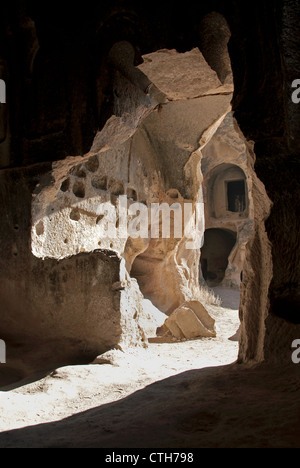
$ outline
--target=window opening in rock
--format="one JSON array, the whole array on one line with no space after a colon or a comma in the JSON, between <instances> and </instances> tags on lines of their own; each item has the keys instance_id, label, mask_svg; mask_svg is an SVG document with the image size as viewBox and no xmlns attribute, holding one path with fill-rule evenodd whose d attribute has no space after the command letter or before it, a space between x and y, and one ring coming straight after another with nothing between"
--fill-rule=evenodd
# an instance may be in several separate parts
<instances>
[{"instance_id":1,"label":"window opening in rock","mask_svg":"<svg viewBox=\"0 0 300 468\"><path fill-rule=\"evenodd\" d=\"M227 201L228 211L236 213L240 213L245 211L246 207L245 184L244 180L239 180L235 181L227 181L225 182L227 190L226 189L227 197Z\"/></svg>"}]
</instances>

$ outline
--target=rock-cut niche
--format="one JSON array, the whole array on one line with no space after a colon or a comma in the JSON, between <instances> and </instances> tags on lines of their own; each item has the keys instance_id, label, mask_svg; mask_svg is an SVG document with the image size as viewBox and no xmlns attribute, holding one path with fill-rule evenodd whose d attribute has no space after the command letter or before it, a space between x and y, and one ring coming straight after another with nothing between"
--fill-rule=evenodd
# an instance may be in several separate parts
<instances>
[{"instance_id":1,"label":"rock-cut niche","mask_svg":"<svg viewBox=\"0 0 300 468\"><path fill-rule=\"evenodd\" d=\"M224 229L209 229L205 232L203 249L201 251L201 267L203 276L208 286L212 287L221 284L225 276L226 270L228 266L229 257L236 243L237 238L237 234L232 231Z\"/></svg>"},{"instance_id":2,"label":"rock-cut niche","mask_svg":"<svg viewBox=\"0 0 300 468\"><path fill-rule=\"evenodd\" d=\"M249 204L247 183L244 171L238 166L230 164L222 164L214 169L209 179L208 186L209 210L209 215L214 218L247 217Z\"/></svg>"}]
</instances>

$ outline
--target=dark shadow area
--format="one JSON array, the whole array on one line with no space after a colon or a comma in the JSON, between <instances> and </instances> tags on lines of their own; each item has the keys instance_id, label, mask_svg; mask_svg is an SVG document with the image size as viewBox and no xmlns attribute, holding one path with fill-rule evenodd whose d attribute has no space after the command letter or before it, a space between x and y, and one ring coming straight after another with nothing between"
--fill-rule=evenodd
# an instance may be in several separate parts
<instances>
[{"instance_id":1,"label":"dark shadow area","mask_svg":"<svg viewBox=\"0 0 300 468\"><path fill-rule=\"evenodd\" d=\"M98 355L97 351L88 354L77 352L68 354L57 352L58 346L65 347L67 343L64 339L60 344L56 342L51 343L47 342L40 343L32 342L24 343L19 347L15 342L9 343L8 352L16 355L8 359L7 363L0 366L0 392L9 392L38 381L49 375L58 368L66 366L74 366L87 365L92 362Z\"/></svg>"},{"instance_id":2,"label":"dark shadow area","mask_svg":"<svg viewBox=\"0 0 300 468\"><path fill-rule=\"evenodd\" d=\"M0 379L0 392L9 392L27 385L40 380L44 378L52 372L55 372L55 369L47 370L36 373L24 378L24 374L17 369L13 367L11 368L6 366L1 368Z\"/></svg>"},{"instance_id":3,"label":"dark shadow area","mask_svg":"<svg viewBox=\"0 0 300 468\"><path fill-rule=\"evenodd\" d=\"M246 203L245 180L239 180L237 181L231 181L227 182L227 194L228 206L228 210L235 213L239 213L243 212L246 208Z\"/></svg>"},{"instance_id":4,"label":"dark shadow area","mask_svg":"<svg viewBox=\"0 0 300 468\"><path fill-rule=\"evenodd\" d=\"M58 422L29 427L0 434L0 448L7 448L123 448L158 448L162 447L177 448L197 447L202 448L277 448L296 448L299 444L300 431L299 427L300 415L300 383L297 366L291 364L284 367L261 366L248 368L235 364L227 366L190 371L155 383L137 392L122 400L83 412Z\"/></svg>"},{"instance_id":5,"label":"dark shadow area","mask_svg":"<svg viewBox=\"0 0 300 468\"><path fill-rule=\"evenodd\" d=\"M296 292L294 296L290 296L279 297L272 301L271 302L271 309L272 313L281 318L285 319L286 321L296 325L300 325L300 313L299 315L300 307L300 299Z\"/></svg>"},{"instance_id":6,"label":"dark shadow area","mask_svg":"<svg viewBox=\"0 0 300 468\"><path fill-rule=\"evenodd\" d=\"M203 276L208 285L212 287L218 285L223 281L228 264L228 258L236 242L237 236L234 232L224 229L206 229L204 239L204 244L201 251L201 267Z\"/></svg>"}]
</instances>

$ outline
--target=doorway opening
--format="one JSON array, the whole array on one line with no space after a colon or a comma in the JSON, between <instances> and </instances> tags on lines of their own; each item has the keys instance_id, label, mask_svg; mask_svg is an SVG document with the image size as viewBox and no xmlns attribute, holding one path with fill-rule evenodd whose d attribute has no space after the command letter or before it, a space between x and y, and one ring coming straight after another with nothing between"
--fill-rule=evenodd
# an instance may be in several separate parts
<instances>
[{"instance_id":1,"label":"doorway opening","mask_svg":"<svg viewBox=\"0 0 300 468\"><path fill-rule=\"evenodd\" d=\"M203 277L209 287L219 286L221 284L225 277L226 270L228 266L230 253L231 253L236 243L237 238L237 234L233 231L222 229L209 229L205 231L204 240L204 244L201 250L201 265Z\"/></svg>"},{"instance_id":2,"label":"doorway opening","mask_svg":"<svg viewBox=\"0 0 300 468\"><path fill-rule=\"evenodd\" d=\"M234 213L241 213L245 211L246 207L245 180L238 180L236 181L226 181L227 189L227 201L228 205L227 210Z\"/></svg>"}]
</instances>

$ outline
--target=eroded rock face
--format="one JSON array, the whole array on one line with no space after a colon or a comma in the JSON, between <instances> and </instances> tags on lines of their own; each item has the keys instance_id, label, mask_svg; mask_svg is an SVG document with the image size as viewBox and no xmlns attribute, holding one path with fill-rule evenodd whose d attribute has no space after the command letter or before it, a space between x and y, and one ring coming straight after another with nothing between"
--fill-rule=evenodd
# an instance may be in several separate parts
<instances>
[{"instance_id":1,"label":"eroded rock face","mask_svg":"<svg viewBox=\"0 0 300 468\"><path fill-rule=\"evenodd\" d=\"M1 210L1 259L0 263L1 279L1 315L0 332L7 345L8 360L1 374L1 384L8 382L16 377L20 378L37 371L48 370L55 366L67 363L85 362L112 347L138 344L146 341L145 333L138 325L138 318L143 310L143 298L135 281L129 278L123 261L114 251L97 250L89 254L81 253L58 261L54 259L40 259L32 254L30 246L30 232L31 186L32 178L41 175L33 169L19 171L6 171L1 174L1 202L4 207L4 199L10 201L10 211ZM12 222L18 218L18 224Z\"/></svg>"},{"instance_id":2,"label":"eroded rock face","mask_svg":"<svg viewBox=\"0 0 300 468\"><path fill-rule=\"evenodd\" d=\"M265 334L265 321L268 315L269 303L268 292L272 278L272 274L271 245L265 229L265 222L270 213L271 206L271 202L266 193L265 188L261 181L256 176L253 170L253 199L255 208L254 217L254 234L249 241L246 247L246 260L244 264L243 275L243 282L241 286L241 303L240 307L241 331L239 358L242 361L262 362L264 358ZM252 151L252 164L254 164L255 157Z\"/></svg>"},{"instance_id":3,"label":"eroded rock face","mask_svg":"<svg viewBox=\"0 0 300 468\"><path fill-rule=\"evenodd\" d=\"M199 252L195 249L186 249L187 238L181 236L178 240L171 234L171 239L153 239L150 234L143 239L134 239L120 231L121 216L120 199L125 210L133 207L135 202L142 203L149 215L149 229L151 229L150 209L153 203L179 204L183 209L186 203L193 205L193 214L200 196L201 178L201 147L206 144L230 109L231 94L220 92L221 85L215 72L211 70L197 49L184 54L163 50L145 57L145 64L138 68L148 73L151 83L148 97L134 84L116 72L116 85L121 90L114 106L121 115L112 117L102 131L96 136L91 153L82 158L71 158L57 164L52 173L55 182L49 187L38 188L33 204L32 248L35 255L42 257L62 258L83 251L90 252L98 248L112 249L125 258L128 271L138 280L142 293L164 312L169 314L183 302L196 298L198 285L196 265L199 260ZM114 236L101 237L99 227L103 219L101 207L105 203L112 222L117 228ZM172 80L171 92L167 94L165 78L172 70L178 80ZM203 82L203 97L195 96L195 82ZM136 77L128 63L122 63L127 75ZM203 213L199 213L203 231ZM143 82L148 82L145 75ZM157 102L158 97L163 103Z\"/></svg>"},{"instance_id":4,"label":"eroded rock face","mask_svg":"<svg viewBox=\"0 0 300 468\"><path fill-rule=\"evenodd\" d=\"M3 173L1 177L10 183L2 186L1 228L2 278L16 276L20 288L30 268L29 258L33 252L39 262L49 256L52 261L65 261L69 256L89 255L101 248L95 225L99 215L90 197L110 198L123 191L128 199L146 201L150 196L144 189L154 190L154 200L169 194L174 199L193 200L199 189L198 169L201 157L198 150L213 136L224 116L212 113L197 135L191 129L189 145L176 129L178 124L186 129L189 116L195 115L197 104L208 102L200 116L202 121L214 101L216 109L225 96L211 93L232 84L229 61L232 65L235 88L233 103L234 115L246 139L255 143L249 145L254 215L253 235L245 248L241 308L242 330L240 361L271 359L276 349L278 360L283 345L288 360L289 342L299 334L299 228L297 224L299 205L299 107L290 100L291 84L299 72L299 6L297 0L282 0L276 9L267 1L249 5L244 2L190 2L185 5L174 4L171 15L166 3L154 9L140 2L108 3L65 8L54 0L50 3L20 2L16 8L8 2L2 7L0 19L0 79L7 80L8 97L6 107L0 106L0 168L28 167L36 163L35 169ZM195 46L200 46L205 60L216 73L210 76L212 87L206 90L203 98L194 93L195 86L190 83L191 107L185 107L185 100L168 100L182 95L182 90L158 90L161 77L153 76L153 83L141 69L151 61L141 64L140 55L162 49L161 57L180 58L171 50L190 51L184 59L196 57ZM178 259L173 256L179 277L173 304L159 293L159 303L167 310L173 310L189 296L198 275L189 267L197 262L193 255L183 255L183 243L178 243ZM148 261L157 247L135 239L112 247L102 238L103 248L113 250L125 259L128 271L137 272L154 264ZM126 53L125 67L111 51L114 45L125 40L135 45L135 54ZM4 306L0 315L14 317L15 330L24 322L18 306L11 311ZM157 262L155 285L161 284L162 272L167 272L161 256ZM176 108L178 112L172 136L164 139ZM51 214L65 235L61 236L50 227ZM103 129L94 140L90 154L86 154L98 129ZM24 176L27 180L25 192L19 182ZM52 167L42 161L61 161ZM35 195L31 219L31 192ZM84 155L84 157L65 159L68 155ZM188 61L187 71L194 68ZM145 276L144 288L150 283ZM4 282L0 292L5 296ZM26 256L19 262L21 251ZM30 313L34 310L32 297ZM2 327L3 339L7 331Z\"/></svg>"},{"instance_id":5,"label":"eroded rock face","mask_svg":"<svg viewBox=\"0 0 300 468\"><path fill-rule=\"evenodd\" d=\"M246 245L253 235L254 225L253 181L253 170L250 163L251 158L248 146L232 114L229 113L211 140L203 150L202 168L203 176L203 192L205 211L205 223L206 229L204 245L202 249L201 262L202 267L200 272L210 286L221 285L228 287L239 288L243 277L243 268L245 259Z\"/></svg>"},{"instance_id":6,"label":"eroded rock face","mask_svg":"<svg viewBox=\"0 0 300 468\"><path fill-rule=\"evenodd\" d=\"M181 310L190 312L194 322L188 318L186 337L214 336L213 325L205 326L209 321L208 312L204 325L194 312L200 305L198 270L201 240L204 232L204 212L201 197L201 149L207 144L230 109L231 94L224 90L215 72L209 68L198 48L186 53L163 50L145 57L142 65L137 70L131 62L131 55L120 63L118 56L119 51L130 50L131 45L122 43L115 47L112 60L116 67L114 79L117 92L114 103L115 114L95 137L90 153L54 163L50 171L45 168L43 175L37 174L32 200L26 177L21 169L17 179L23 181L16 192L13 180L14 172L7 174L8 179L3 186L2 197L8 191L13 199L10 204L20 207L26 205L26 231L15 246L15 255L24 267L13 280L13 272L5 273L5 255L2 259L3 290L1 296L4 307L1 335L15 348L21 320L25 342L19 346L29 348L24 354L24 369L18 369L22 375L61 362L85 359L94 354L98 355L114 347L125 347L146 344L149 332L144 298L151 301L162 313L169 315L184 304L193 300L194 308ZM136 203L147 217L146 235L141 237L128 234L127 227L137 216ZM152 208L155 203L160 207L163 202L170 212L170 235L163 236L164 218L153 221ZM176 75L168 92L164 78L171 72ZM178 221L184 221L180 235L172 232ZM47 343L59 349L55 357L48 352ZM41 352L32 357L35 347L41 341ZM28 222L31 201L32 227ZM195 332L191 331L195 321L198 325ZM158 235L153 237L155 222ZM11 363L11 368L18 367L19 363ZM3 224L3 237L8 234ZM17 292L20 283L23 293ZM186 216L186 205L191 208ZM22 184L27 195L22 194ZM199 92L195 92L199 81Z\"/></svg>"},{"instance_id":7,"label":"eroded rock face","mask_svg":"<svg viewBox=\"0 0 300 468\"><path fill-rule=\"evenodd\" d=\"M184 99L194 99L201 96L216 94L226 91L233 92L233 87L224 89L217 75L207 63L199 49L195 48L190 51L183 54L179 54L174 50L170 50L164 49L144 56L144 62L138 67L151 81L156 87L162 91L169 100L176 101Z\"/></svg>"}]
</instances>

